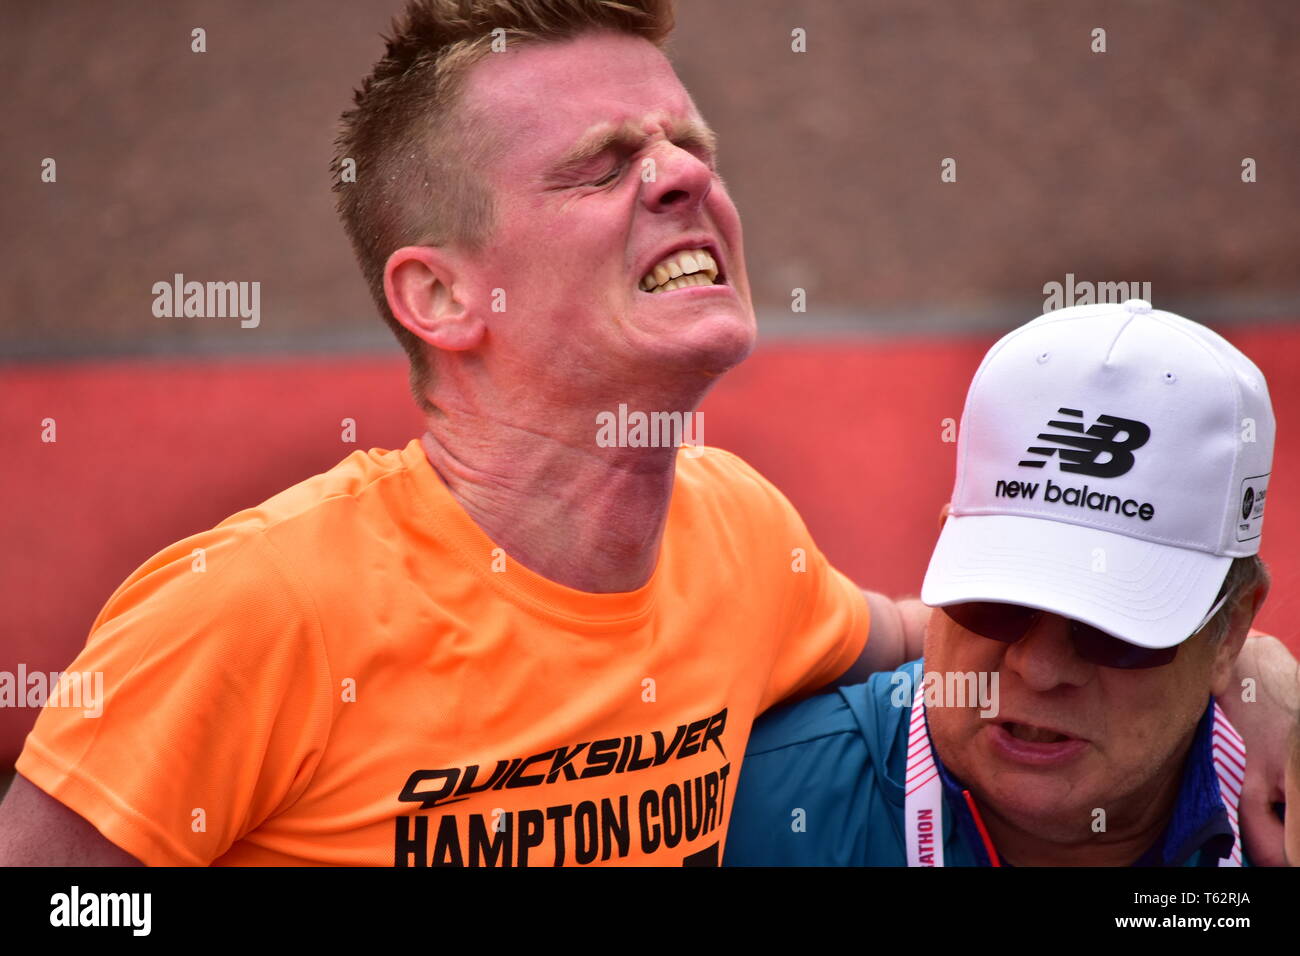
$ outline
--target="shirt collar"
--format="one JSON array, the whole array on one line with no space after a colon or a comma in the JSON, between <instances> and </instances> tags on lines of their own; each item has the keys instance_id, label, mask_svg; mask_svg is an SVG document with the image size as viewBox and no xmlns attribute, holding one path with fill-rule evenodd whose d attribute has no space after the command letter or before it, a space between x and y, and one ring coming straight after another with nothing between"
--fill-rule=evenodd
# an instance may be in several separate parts
<instances>
[{"instance_id":1,"label":"shirt collar","mask_svg":"<svg viewBox=\"0 0 1300 956\"><path fill-rule=\"evenodd\" d=\"M1132 865L1137 866L1183 866L1195 855L1203 851L1202 859L1213 865L1220 858L1229 856L1234 839L1226 808L1221 798L1212 754L1213 703L1211 699L1201 718L1185 764L1179 791L1170 820L1158 841ZM991 862L963 794L967 787L944 766L931 740L931 749L950 809L967 843L974 850L978 864L988 866Z\"/></svg>"}]
</instances>

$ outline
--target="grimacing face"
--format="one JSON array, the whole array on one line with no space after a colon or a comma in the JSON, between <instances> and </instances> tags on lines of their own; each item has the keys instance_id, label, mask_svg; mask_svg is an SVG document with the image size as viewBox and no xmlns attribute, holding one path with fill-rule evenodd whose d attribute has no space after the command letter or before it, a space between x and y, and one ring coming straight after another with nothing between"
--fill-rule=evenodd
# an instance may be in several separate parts
<instances>
[{"instance_id":1,"label":"grimacing face","mask_svg":"<svg viewBox=\"0 0 1300 956\"><path fill-rule=\"evenodd\" d=\"M491 358L539 390L600 392L612 382L633 390L675 380L711 380L744 358L753 347L756 326L745 267L740 219L714 166L713 137L664 55L647 40L610 31L595 31L567 41L519 45L502 54L489 54L470 70L462 102L498 146L483 173L496 196L497 228L488 246L464 265L458 294L483 314L492 341ZM720 271L717 284L695 285L651 294L640 283L671 252L706 247ZM488 314L493 288L506 291L506 311Z\"/></svg>"},{"instance_id":2,"label":"grimacing face","mask_svg":"<svg viewBox=\"0 0 1300 956\"><path fill-rule=\"evenodd\" d=\"M937 707L927 709L927 719L939 758L971 788L983 811L1041 840L1069 845L1107 838L1092 829L1095 808L1105 809L1108 832L1119 833L1134 820L1176 787L1186 747L1211 696L1224 690L1236 649L1228 639L1213 647L1205 630L1183 643L1172 663L1148 669L1124 670L1099 666L1076 656L1065 618L1045 613L1025 637L1011 645L966 632L937 607L931 614L925 645L926 671L998 672L1000 698L997 716L981 719L978 708ZM1053 758L1016 745L1013 734L1026 735L1010 724L1026 725L1075 738Z\"/></svg>"}]
</instances>

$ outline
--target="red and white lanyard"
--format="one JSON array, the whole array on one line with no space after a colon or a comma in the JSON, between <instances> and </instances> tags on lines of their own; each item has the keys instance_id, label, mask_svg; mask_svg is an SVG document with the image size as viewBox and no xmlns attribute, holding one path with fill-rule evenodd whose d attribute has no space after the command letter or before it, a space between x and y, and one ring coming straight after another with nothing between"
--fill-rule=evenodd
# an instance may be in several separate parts
<instances>
[{"instance_id":1,"label":"red and white lanyard","mask_svg":"<svg viewBox=\"0 0 1300 956\"><path fill-rule=\"evenodd\" d=\"M942 807L943 803L943 786L929 741L921 684L917 684L911 711L905 780L904 822L908 866L944 866ZM1218 866L1242 866L1241 841L1238 814L1245 762L1245 744L1229 722L1216 701L1214 706L1211 749L1221 797L1226 808L1234 839L1230 857L1220 859Z\"/></svg>"}]
</instances>

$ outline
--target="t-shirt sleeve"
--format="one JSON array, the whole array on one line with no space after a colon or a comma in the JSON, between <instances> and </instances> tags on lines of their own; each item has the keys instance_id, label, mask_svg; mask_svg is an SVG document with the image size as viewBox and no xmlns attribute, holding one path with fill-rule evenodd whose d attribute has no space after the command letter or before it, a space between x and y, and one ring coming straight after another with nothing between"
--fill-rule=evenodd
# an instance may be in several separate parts
<instances>
[{"instance_id":1,"label":"t-shirt sleeve","mask_svg":"<svg viewBox=\"0 0 1300 956\"><path fill-rule=\"evenodd\" d=\"M786 594L771 672L760 703L759 713L778 703L798 698L828 685L849 670L864 650L869 630L869 610L863 591L831 565L814 541L797 510L779 490L741 459L722 452L759 491L757 507L763 514L756 526L757 537L752 550L771 562L772 590Z\"/></svg>"},{"instance_id":2,"label":"t-shirt sleeve","mask_svg":"<svg viewBox=\"0 0 1300 956\"><path fill-rule=\"evenodd\" d=\"M99 616L83 649L61 681L81 694L50 695L15 766L19 773L95 826L110 841L148 865L206 865L224 853L232 843L293 802L306 787L328 737L334 695L318 619L306 586L261 530L233 535L218 529L176 544L145 564L117 590Z\"/></svg>"},{"instance_id":3,"label":"t-shirt sleeve","mask_svg":"<svg viewBox=\"0 0 1300 956\"><path fill-rule=\"evenodd\" d=\"M801 697L826 686L849 670L864 650L869 630L869 611L865 596L857 586L830 564L809 536L806 545L806 571L794 575L797 585L802 585L794 598L795 614L783 637L769 683L760 706L761 712L778 703Z\"/></svg>"}]
</instances>

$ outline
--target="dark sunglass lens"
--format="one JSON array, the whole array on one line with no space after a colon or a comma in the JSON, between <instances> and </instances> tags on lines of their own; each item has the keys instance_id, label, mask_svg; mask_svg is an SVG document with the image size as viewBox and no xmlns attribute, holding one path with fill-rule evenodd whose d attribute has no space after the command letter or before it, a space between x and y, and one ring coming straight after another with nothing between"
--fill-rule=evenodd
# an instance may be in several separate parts
<instances>
[{"instance_id":1,"label":"dark sunglass lens","mask_svg":"<svg viewBox=\"0 0 1300 956\"><path fill-rule=\"evenodd\" d=\"M1171 662L1176 656L1177 646L1160 649L1143 648L1119 639L1082 622L1074 621L1072 625L1072 635L1078 655L1096 664L1117 669L1141 669L1162 666Z\"/></svg>"},{"instance_id":2,"label":"dark sunglass lens","mask_svg":"<svg viewBox=\"0 0 1300 956\"><path fill-rule=\"evenodd\" d=\"M944 612L961 627L982 637L1004 642L1014 642L1024 636L1040 612L1036 609L1010 604L991 602L969 602L943 607Z\"/></svg>"}]
</instances>

